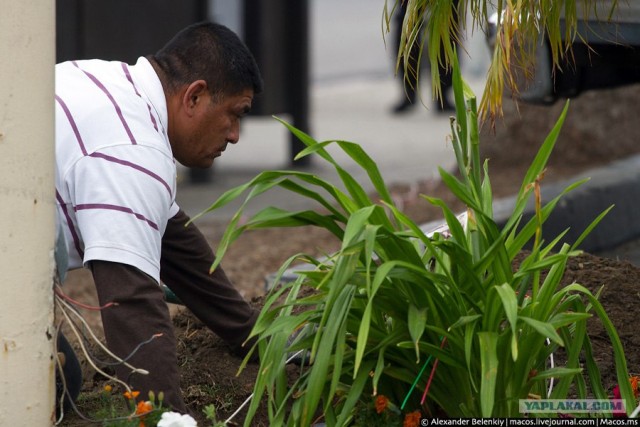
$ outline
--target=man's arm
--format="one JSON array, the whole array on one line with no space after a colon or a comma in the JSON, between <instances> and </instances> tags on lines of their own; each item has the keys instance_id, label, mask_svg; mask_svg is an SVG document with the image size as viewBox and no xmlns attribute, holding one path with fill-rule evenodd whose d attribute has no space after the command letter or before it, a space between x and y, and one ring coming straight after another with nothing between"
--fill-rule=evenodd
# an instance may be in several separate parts
<instances>
[{"instance_id":1,"label":"man's arm","mask_svg":"<svg viewBox=\"0 0 640 427\"><path fill-rule=\"evenodd\" d=\"M102 309L101 313L105 335L109 349L122 359L127 358L142 343L149 340L153 335L162 334L140 348L126 361L134 367L149 370L149 375L135 374L131 375L131 370L123 365L116 365L116 372L118 377L129 384L133 389L141 392L141 398L145 400L149 391L163 391L165 395L164 401L178 411L186 412L179 386L180 382L176 352L176 343L170 315L164 299L164 293L156 281L135 267L126 264L94 260L90 264L101 306L112 302L117 304Z\"/></svg>"},{"instance_id":2,"label":"man's arm","mask_svg":"<svg viewBox=\"0 0 640 427\"><path fill-rule=\"evenodd\" d=\"M161 264L161 279L194 314L215 333L228 343L236 354L245 355L251 345L242 346L254 325L258 314L238 292L220 267L210 275L209 269L214 260L215 256L206 239L193 223L186 225L190 218L181 211L169 220L162 241Z\"/></svg>"}]
</instances>

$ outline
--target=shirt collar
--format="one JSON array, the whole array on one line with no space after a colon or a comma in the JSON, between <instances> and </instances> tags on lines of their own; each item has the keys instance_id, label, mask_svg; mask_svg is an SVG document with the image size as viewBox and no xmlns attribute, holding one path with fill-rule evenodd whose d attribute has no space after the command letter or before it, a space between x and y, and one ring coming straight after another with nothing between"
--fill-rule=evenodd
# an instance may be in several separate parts
<instances>
[{"instance_id":1,"label":"shirt collar","mask_svg":"<svg viewBox=\"0 0 640 427\"><path fill-rule=\"evenodd\" d=\"M164 129L168 129L168 114L165 94L160 80L155 70L149 61L144 57L139 57L135 65L129 67L134 81L140 91L144 93L155 110L161 122Z\"/></svg>"}]
</instances>

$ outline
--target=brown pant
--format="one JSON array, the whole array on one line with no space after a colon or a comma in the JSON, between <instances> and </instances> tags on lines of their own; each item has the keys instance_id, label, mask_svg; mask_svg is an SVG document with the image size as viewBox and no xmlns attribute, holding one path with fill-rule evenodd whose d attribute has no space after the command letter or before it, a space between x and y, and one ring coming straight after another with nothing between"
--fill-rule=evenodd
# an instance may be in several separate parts
<instances>
[{"instance_id":1,"label":"brown pant","mask_svg":"<svg viewBox=\"0 0 640 427\"><path fill-rule=\"evenodd\" d=\"M152 278L134 267L124 264L101 261L92 261L91 266L100 304L117 301L118 305L102 310L102 320L108 347L117 355L124 358L131 354L138 345L159 332L163 335L142 347L127 361L132 365L149 371L149 375L132 374L130 369L122 365L117 366L116 375L141 393L140 398L146 400L149 391L164 391L166 404L179 411L187 412L180 390L180 378L177 365L176 344L173 327L164 298L164 292ZM241 346L254 325L257 314L232 285L220 267L210 276L209 269L214 259L214 255L206 240L194 224L184 227L190 218L181 210L176 216L169 220L162 242L161 267L161 279L192 312L199 319L215 333L228 343L235 354L244 355L249 348Z\"/></svg>"}]
</instances>

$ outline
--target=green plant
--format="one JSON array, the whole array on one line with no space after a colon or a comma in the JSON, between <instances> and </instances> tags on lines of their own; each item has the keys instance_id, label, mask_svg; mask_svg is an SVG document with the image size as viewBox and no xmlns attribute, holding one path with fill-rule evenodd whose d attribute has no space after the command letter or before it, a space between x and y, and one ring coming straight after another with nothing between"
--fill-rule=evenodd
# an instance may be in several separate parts
<instances>
[{"instance_id":1,"label":"green plant","mask_svg":"<svg viewBox=\"0 0 640 427\"><path fill-rule=\"evenodd\" d=\"M315 176L299 171L268 171L221 196L208 210L214 210L250 190L245 202L277 185L318 202L322 210L291 212L269 206L240 226L241 207L232 219L219 246L216 267L228 247L243 231L260 227L313 225L326 228L343 242L339 251L322 260L303 254L294 255L280 268L279 277L296 261L305 261L316 268L300 270L296 282L279 284L268 297L252 334L258 336L261 368L245 425L249 425L261 399L266 398L272 425L310 425L316 417L324 417L328 425L346 425L373 396L384 395L404 414L419 411L424 415L476 417L519 417L518 402L532 395L561 399L569 395L571 385L577 398L607 398L586 332L586 319L594 314L602 321L613 346L622 398L633 408L633 398L620 339L595 295L579 284L559 285L568 258L579 253L579 244L607 212L597 217L573 245L561 244L562 234L548 243L541 239L542 226L562 196L583 182L573 184L555 199L542 207L539 182L561 128L568 104L525 175L512 215L501 229L494 219L488 165L480 160L476 98L463 82L456 62L454 66L454 89L457 111L452 123L452 143L459 169L458 177L441 169L442 182L467 206L466 221L461 221L442 200L426 197L433 204L441 208L450 236L429 235L395 207L374 161L356 144L344 141L320 142L284 123L307 147L300 156L314 153L334 166L347 192ZM333 142L365 169L381 201L376 204L364 190L324 149ZM287 353L308 350L312 364L290 385L284 363ZM550 367L549 356L561 346L567 354L566 366ZM536 215L524 224L523 215L529 197L535 196ZM531 240L533 246L516 269L514 259ZM289 346L288 337L300 328L310 332ZM581 368L579 357L584 356L586 371ZM556 380L549 394L547 380ZM314 290L309 294L300 294L305 287Z\"/></svg>"},{"instance_id":2,"label":"green plant","mask_svg":"<svg viewBox=\"0 0 640 427\"><path fill-rule=\"evenodd\" d=\"M578 40L585 42L585 37L577 30L585 23L578 20L591 12L604 22L612 18L618 5L617 0L611 2L590 0L563 1L549 0L499 0L492 2L485 0L414 0L409 2L401 36L397 67L410 68L409 54L417 45L420 57L426 52L432 76L432 86L439 98L440 77L438 64L444 64L449 68L453 67L456 54L455 46L463 39L469 13L469 22L472 27L486 30L486 24L492 11L499 11L496 39L497 44L491 55L491 62L480 107L483 117L500 115L505 86L513 93L518 93L517 70L523 70L530 76L537 43L530 43L545 35L548 41L553 66L558 66L563 58L572 58L572 43ZM393 12L402 0L385 0L383 28L388 33ZM452 8L456 3L462 18L459 23L453 20ZM420 71L408 69L407 74ZM418 39L422 40L420 45L416 44Z\"/></svg>"},{"instance_id":3,"label":"green plant","mask_svg":"<svg viewBox=\"0 0 640 427\"><path fill-rule=\"evenodd\" d=\"M212 405L207 405L203 410L203 412L207 420L211 422L211 427L224 427L226 426L225 422L218 420L215 405L211 404Z\"/></svg>"},{"instance_id":4,"label":"green plant","mask_svg":"<svg viewBox=\"0 0 640 427\"><path fill-rule=\"evenodd\" d=\"M157 425L163 413L170 411L163 404L163 392L156 396L154 392L149 392L149 400L136 402L136 398L140 395L137 391L125 392L123 396L113 393L111 385L106 385L97 397L99 408L91 415L94 420L101 420L102 426L115 427L149 427Z\"/></svg>"}]
</instances>

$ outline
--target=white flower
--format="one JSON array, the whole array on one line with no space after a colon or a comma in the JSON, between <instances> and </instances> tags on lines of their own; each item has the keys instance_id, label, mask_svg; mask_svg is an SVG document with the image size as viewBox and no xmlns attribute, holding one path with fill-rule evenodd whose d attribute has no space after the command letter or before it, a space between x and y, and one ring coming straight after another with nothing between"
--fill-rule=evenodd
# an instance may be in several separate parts
<instances>
[{"instance_id":1,"label":"white flower","mask_svg":"<svg viewBox=\"0 0 640 427\"><path fill-rule=\"evenodd\" d=\"M156 427L197 427L197 422L189 415L182 415L178 413L174 412L166 412L162 414L160 421L159 421Z\"/></svg>"}]
</instances>

